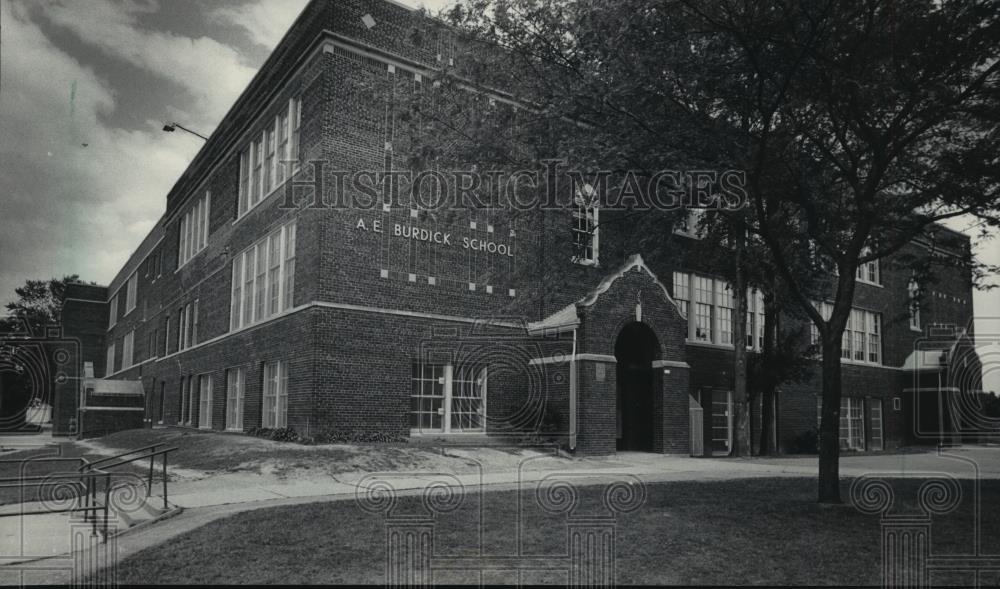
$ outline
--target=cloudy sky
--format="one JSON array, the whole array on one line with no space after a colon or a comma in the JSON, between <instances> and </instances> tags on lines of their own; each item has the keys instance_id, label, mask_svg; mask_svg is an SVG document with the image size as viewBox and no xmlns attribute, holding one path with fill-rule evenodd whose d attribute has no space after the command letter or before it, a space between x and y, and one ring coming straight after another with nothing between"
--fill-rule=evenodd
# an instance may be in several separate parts
<instances>
[{"instance_id":1,"label":"cloudy sky","mask_svg":"<svg viewBox=\"0 0 1000 589\"><path fill-rule=\"evenodd\" d=\"M163 122L176 121L205 135L210 134L301 10L307 0L0 0L0 225L0 305L14 298L13 289L28 279L77 273L85 280L107 284L163 212L166 194L202 145L201 140L181 132L162 133ZM1000 322L985 319L1000 317L1000 292L976 292L977 332L1000 336ZM976 253L989 263L1000 264L998 242L977 241ZM399 0L409 5L440 9L447 0ZM968 223L955 222L952 227L963 230Z\"/></svg>"}]
</instances>

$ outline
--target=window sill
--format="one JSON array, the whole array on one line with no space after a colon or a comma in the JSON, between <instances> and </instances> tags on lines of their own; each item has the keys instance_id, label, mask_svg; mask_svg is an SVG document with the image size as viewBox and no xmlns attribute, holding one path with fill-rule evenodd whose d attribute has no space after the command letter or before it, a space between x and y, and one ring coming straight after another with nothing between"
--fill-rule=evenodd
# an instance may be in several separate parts
<instances>
[{"instance_id":1,"label":"window sill","mask_svg":"<svg viewBox=\"0 0 1000 589\"><path fill-rule=\"evenodd\" d=\"M179 265L177 269L175 269L174 274L176 274L187 266L194 260L207 250L207 243L206 246L197 252L194 253L188 260L183 263Z\"/></svg>"},{"instance_id":2,"label":"window sill","mask_svg":"<svg viewBox=\"0 0 1000 589\"><path fill-rule=\"evenodd\" d=\"M690 345L709 348L724 350L733 350L735 349L734 345L730 344L720 344L712 342L703 341L697 340L692 340L685 338L685 345Z\"/></svg>"},{"instance_id":3,"label":"window sill","mask_svg":"<svg viewBox=\"0 0 1000 589\"><path fill-rule=\"evenodd\" d=\"M860 279L856 279L856 283L880 288L884 288L884 287L881 283L871 282L867 280Z\"/></svg>"},{"instance_id":4,"label":"window sill","mask_svg":"<svg viewBox=\"0 0 1000 589\"><path fill-rule=\"evenodd\" d=\"M590 267L598 268L600 266L596 260L585 259L571 258L571 262L575 264L583 266Z\"/></svg>"}]
</instances>

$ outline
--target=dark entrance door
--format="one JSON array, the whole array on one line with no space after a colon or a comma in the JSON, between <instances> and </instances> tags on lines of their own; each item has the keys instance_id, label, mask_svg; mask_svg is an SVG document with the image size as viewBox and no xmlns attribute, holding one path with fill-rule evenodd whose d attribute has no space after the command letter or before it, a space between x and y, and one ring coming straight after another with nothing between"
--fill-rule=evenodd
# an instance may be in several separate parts
<instances>
[{"instance_id":1,"label":"dark entrance door","mask_svg":"<svg viewBox=\"0 0 1000 589\"><path fill-rule=\"evenodd\" d=\"M624 451L654 451L655 394L659 390L657 375L652 366L653 361L660 356L660 348L655 333L644 323L634 322L624 327L616 340L615 353L617 364L617 449Z\"/></svg>"}]
</instances>

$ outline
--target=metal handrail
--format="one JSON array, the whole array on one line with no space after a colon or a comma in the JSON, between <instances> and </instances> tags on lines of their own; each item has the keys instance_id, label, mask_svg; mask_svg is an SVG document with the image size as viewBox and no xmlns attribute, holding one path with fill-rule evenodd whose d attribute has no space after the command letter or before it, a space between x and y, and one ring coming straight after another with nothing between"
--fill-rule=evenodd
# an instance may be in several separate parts
<instances>
[{"instance_id":1,"label":"metal handrail","mask_svg":"<svg viewBox=\"0 0 1000 589\"><path fill-rule=\"evenodd\" d=\"M23 464L33 462L64 462L73 461L81 463L76 473L68 473L8 478L0 478L0 488L20 487L40 485L51 480L79 479L83 494L83 505L62 509L50 509L39 511L0 513L0 517L15 515L34 515L83 511L85 520L93 523L92 534L97 535L97 513L103 511L103 540L107 542L110 499L113 473L107 470L140 460L150 459L147 483L147 499L151 494L154 469L156 456L162 456L163 494L163 510L169 509L168 499L167 472L168 454L178 449L177 447L155 450L166 444L161 442L142 448L133 450L92 462L83 457L44 457L0 460L0 464ZM104 477L104 501L102 506L97 501L97 480ZM98 464L139 453L144 453L100 468Z\"/></svg>"},{"instance_id":2,"label":"metal handrail","mask_svg":"<svg viewBox=\"0 0 1000 589\"><path fill-rule=\"evenodd\" d=\"M97 465L102 463L120 458L131 454L135 454L149 450L155 451L157 448L166 445L163 441L152 445L122 453L112 456L99 459L90 463L91 466ZM146 456L140 457L145 459Z\"/></svg>"},{"instance_id":3,"label":"metal handrail","mask_svg":"<svg viewBox=\"0 0 1000 589\"><path fill-rule=\"evenodd\" d=\"M144 452L153 449L153 452L126 459L110 465L105 465L101 468L108 470L140 460L144 460L148 458L150 461L147 482L147 498L151 496L153 483L153 478L156 456L162 455L163 499L163 508L165 512L168 508L167 459L168 452L177 451L178 447L173 447L162 450L155 451L155 448L165 445L164 443L158 443L147 447L123 453L84 465L80 469L80 473L85 472L83 468L96 469L95 465L108 460L112 460L140 452Z\"/></svg>"}]
</instances>

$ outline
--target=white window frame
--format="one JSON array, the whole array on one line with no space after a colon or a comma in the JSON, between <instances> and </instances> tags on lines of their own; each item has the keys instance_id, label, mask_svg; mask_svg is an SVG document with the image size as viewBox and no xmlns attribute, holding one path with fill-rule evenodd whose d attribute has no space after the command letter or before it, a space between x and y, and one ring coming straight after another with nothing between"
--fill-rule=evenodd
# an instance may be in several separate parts
<instances>
[{"instance_id":1,"label":"white window frame","mask_svg":"<svg viewBox=\"0 0 1000 589\"><path fill-rule=\"evenodd\" d=\"M210 224L210 214L211 192L206 190L205 195L192 204L180 221L178 249L178 270L185 266L188 262L207 247Z\"/></svg>"},{"instance_id":2,"label":"white window frame","mask_svg":"<svg viewBox=\"0 0 1000 589\"><path fill-rule=\"evenodd\" d=\"M122 370L126 370L130 368L134 365L134 340L135 330L132 330L125 335L123 339L123 347Z\"/></svg>"},{"instance_id":3,"label":"white window frame","mask_svg":"<svg viewBox=\"0 0 1000 589\"><path fill-rule=\"evenodd\" d=\"M114 296L110 299L109 304L109 323L108 330L112 329L117 323L119 306L118 299L118 293L116 292Z\"/></svg>"},{"instance_id":4,"label":"white window frame","mask_svg":"<svg viewBox=\"0 0 1000 589\"><path fill-rule=\"evenodd\" d=\"M573 237L571 246L573 250L572 261L577 264L594 266L598 265L599 255L599 208L593 188L586 184L575 196L574 203L571 232Z\"/></svg>"},{"instance_id":5,"label":"white window frame","mask_svg":"<svg viewBox=\"0 0 1000 589\"><path fill-rule=\"evenodd\" d=\"M875 286L881 286L881 278L879 260L876 259L859 265L856 270L856 281ZM862 256L868 255L871 251L866 247L861 253Z\"/></svg>"},{"instance_id":6,"label":"white window frame","mask_svg":"<svg viewBox=\"0 0 1000 589\"><path fill-rule=\"evenodd\" d=\"M852 307L842 338L841 363L877 366L883 366L883 324L881 314L873 311ZM828 321L832 313L833 304L824 301L814 304L824 320ZM815 325L810 322L811 338L810 342L814 345L819 344L819 332ZM860 350L863 354L863 360L857 360L857 354ZM876 359L872 360L873 355Z\"/></svg>"},{"instance_id":7,"label":"white window frame","mask_svg":"<svg viewBox=\"0 0 1000 589\"><path fill-rule=\"evenodd\" d=\"M115 369L116 343L113 340L112 343L108 346L107 351L106 364L106 368L105 372L106 376L111 376L116 372Z\"/></svg>"},{"instance_id":8,"label":"white window frame","mask_svg":"<svg viewBox=\"0 0 1000 589\"><path fill-rule=\"evenodd\" d=\"M199 375L198 381L199 385L199 417L198 421L199 429L212 429L212 409L213 379L211 374L208 373Z\"/></svg>"},{"instance_id":9,"label":"white window frame","mask_svg":"<svg viewBox=\"0 0 1000 589\"><path fill-rule=\"evenodd\" d=\"M226 421L226 431L244 431L243 420L245 404L245 380L246 372L244 367L235 367L227 370L226 382L227 388Z\"/></svg>"},{"instance_id":10,"label":"white window frame","mask_svg":"<svg viewBox=\"0 0 1000 589\"><path fill-rule=\"evenodd\" d=\"M296 236L297 224L294 220L273 231L235 256L232 263L230 305L239 305L239 309L230 307L230 330L234 331L277 316L291 308L293 302ZM278 257L277 272L269 259L272 254Z\"/></svg>"},{"instance_id":11,"label":"white window frame","mask_svg":"<svg viewBox=\"0 0 1000 589\"><path fill-rule=\"evenodd\" d=\"M300 169L299 155L300 151L301 99L297 96L289 99L285 107L265 122L261 131L252 135L239 155L240 159L237 206L237 221L271 196ZM290 170L286 167L288 163L292 163Z\"/></svg>"},{"instance_id":12,"label":"white window frame","mask_svg":"<svg viewBox=\"0 0 1000 589\"><path fill-rule=\"evenodd\" d=\"M126 309L125 314L127 315L137 307L137 291L138 275L137 271L134 271L127 281L126 288Z\"/></svg>"},{"instance_id":13,"label":"white window frame","mask_svg":"<svg viewBox=\"0 0 1000 589\"><path fill-rule=\"evenodd\" d=\"M276 362L265 363L263 372L264 376L264 387L262 409L262 428L278 429L287 428L288 385L288 361L278 361Z\"/></svg>"},{"instance_id":14,"label":"white window frame","mask_svg":"<svg viewBox=\"0 0 1000 589\"><path fill-rule=\"evenodd\" d=\"M410 435L433 434L481 434L486 432L489 375L488 366L484 365L461 366L457 368L452 362L436 362L426 363L416 362L418 377L411 376L411 399L437 398L437 395L413 395L413 387L415 382L423 383L434 383L424 378L424 368L431 367L441 370L442 375L438 379L438 384L443 385L442 407L436 412L441 418L441 428L413 427L411 422ZM455 398L455 388L456 382L471 382L480 387L479 408L478 412L481 427L464 429L457 431L453 431L452 422ZM464 370L472 371L473 380L463 380L456 378L456 374L461 373L466 374ZM427 414L426 410L417 413ZM409 415L414 415L412 408Z\"/></svg>"}]
</instances>

